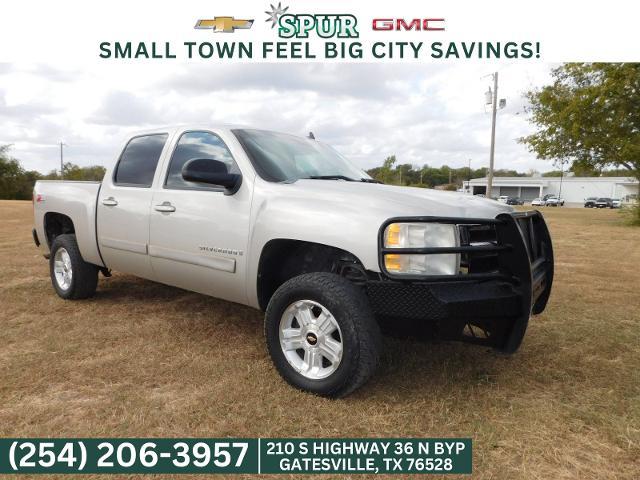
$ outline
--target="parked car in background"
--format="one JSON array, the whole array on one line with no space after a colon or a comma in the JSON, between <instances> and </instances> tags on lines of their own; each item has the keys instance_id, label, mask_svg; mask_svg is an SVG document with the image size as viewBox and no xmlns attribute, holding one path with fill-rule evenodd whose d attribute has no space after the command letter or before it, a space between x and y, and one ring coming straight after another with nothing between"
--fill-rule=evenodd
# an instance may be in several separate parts
<instances>
[{"instance_id":1,"label":"parked car in background","mask_svg":"<svg viewBox=\"0 0 640 480\"><path fill-rule=\"evenodd\" d=\"M508 197L505 203L508 205L524 205L524 201L518 197Z\"/></svg>"},{"instance_id":2,"label":"parked car in background","mask_svg":"<svg viewBox=\"0 0 640 480\"><path fill-rule=\"evenodd\" d=\"M622 206L622 200L617 198L613 198L615 199L612 199L612 208L621 208Z\"/></svg>"},{"instance_id":3,"label":"parked car in background","mask_svg":"<svg viewBox=\"0 0 640 480\"><path fill-rule=\"evenodd\" d=\"M507 202L509 198L508 196L499 196L497 200L502 203L507 203Z\"/></svg>"},{"instance_id":4,"label":"parked car in background","mask_svg":"<svg viewBox=\"0 0 640 480\"><path fill-rule=\"evenodd\" d=\"M550 196L545 199L545 205L548 206L555 206L555 207L559 206L563 206L565 202L565 200L556 196Z\"/></svg>"},{"instance_id":5,"label":"parked car in background","mask_svg":"<svg viewBox=\"0 0 640 480\"><path fill-rule=\"evenodd\" d=\"M585 199L584 203L584 207L587 208L594 208L596 205L597 197L589 197Z\"/></svg>"},{"instance_id":6,"label":"parked car in background","mask_svg":"<svg viewBox=\"0 0 640 480\"><path fill-rule=\"evenodd\" d=\"M534 206L545 206L546 204L545 200L544 200L541 198L536 198L532 200L531 205Z\"/></svg>"},{"instance_id":7,"label":"parked car in background","mask_svg":"<svg viewBox=\"0 0 640 480\"><path fill-rule=\"evenodd\" d=\"M595 207L598 208L614 208L613 205L612 199L607 197L601 197L596 200Z\"/></svg>"}]
</instances>

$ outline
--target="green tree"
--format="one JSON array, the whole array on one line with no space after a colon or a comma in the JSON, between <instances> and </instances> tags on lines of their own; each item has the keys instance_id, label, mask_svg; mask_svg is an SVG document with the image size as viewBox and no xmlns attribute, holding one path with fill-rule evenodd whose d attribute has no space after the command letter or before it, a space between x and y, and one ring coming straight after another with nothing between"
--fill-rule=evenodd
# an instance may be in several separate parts
<instances>
[{"instance_id":1,"label":"green tree","mask_svg":"<svg viewBox=\"0 0 640 480\"><path fill-rule=\"evenodd\" d=\"M17 160L9 156L9 150L12 145L4 145L0 147L0 198L5 199L16 199L19 191L19 183L24 171Z\"/></svg>"},{"instance_id":2,"label":"green tree","mask_svg":"<svg viewBox=\"0 0 640 480\"><path fill-rule=\"evenodd\" d=\"M103 179L106 169L101 166L95 166L83 167L70 163L65 163L63 168L65 180L86 181L100 181Z\"/></svg>"},{"instance_id":3,"label":"green tree","mask_svg":"<svg viewBox=\"0 0 640 480\"><path fill-rule=\"evenodd\" d=\"M63 166L64 180L79 181L100 181L103 179L106 169L102 166L94 166L82 167L69 162L66 162ZM58 170L52 170L42 178L48 180L60 180L61 178Z\"/></svg>"},{"instance_id":4,"label":"green tree","mask_svg":"<svg viewBox=\"0 0 640 480\"><path fill-rule=\"evenodd\" d=\"M13 158L9 155L10 145L0 146L0 199L13 199L24 200L31 199L34 185L36 181L41 179L52 180L59 180L61 175L54 169L48 174L44 176L36 171L25 171L18 160ZM104 177L105 168L101 166L97 166L81 167L71 163L64 164L64 180L99 181Z\"/></svg>"},{"instance_id":5,"label":"green tree","mask_svg":"<svg viewBox=\"0 0 640 480\"><path fill-rule=\"evenodd\" d=\"M396 171L395 175L396 182L400 185L406 186L411 184L412 173L415 173L411 164L401 164L396 167Z\"/></svg>"},{"instance_id":6,"label":"green tree","mask_svg":"<svg viewBox=\"0 0 640 480\"><path fill-rule=\"evenodd\" d=\"M42 177L41 173L34 171L25 171L18 161L9 155L10 145L0 146L0 199L9 199L26 200L31 199L34 183Z\"/></svg>"},{"instance_id":7,"label":"green tree","mask_svg":"<svg viewBox=\"0 0 640 480\"><path fill-rule=\"evenodd\" d=\"M569 63L552 70L553 84L530 91L526 95L530 103L529 111L532 123L538 128L537 132L521 139L539 158L572 162L572 168L600 171L609 167L623 169L640 181L640 63ZM635 221L640 225L640 205L635 210Z\"/></svg>"},{"instance_id":8,"label":"green tree","mask_svg":"<svg viewBox=\"0 0 640 480\"><path fill-rule=\"evenodd\" d=\"M446 165L436 168L430 167L426 164L420 167L409 164L397 164L396 156L392 155L385 159L382 166L371 168L367 172L372 177L384 183L425 188L431 188L438 186L447 185L449 189L457 190L470 178L482 178L487 176L488 169L484 167L474 170L467 167L457 168L452 168ZM495 170L495 176L527 176L527 174L518 172L514 170Z\"/></svg>"},{"instance_id":9,"label":"green tree","mask_svg":"<svg viewBox=\"0 0 640 480\"><path fill-rule=\"evenodd\" d=\"M385 159L382 166L372 169L367 172L374 178L384 183L392 183L393 177L393 168L396 162L396 155L391 155Z\"/></svg>"},{"instance_id":10,"label":"green tree","mask_svg":"<svg viewBox=\"0 0 640 480\"><path fill-rule=\"evenodd\" d=\"M583 164L579 162L575 162L570 166L569 171L572 172L575 176L582 177L596 177L601 175L601 169L597 169L592 166Z\"/></svg>"}]
</instances>

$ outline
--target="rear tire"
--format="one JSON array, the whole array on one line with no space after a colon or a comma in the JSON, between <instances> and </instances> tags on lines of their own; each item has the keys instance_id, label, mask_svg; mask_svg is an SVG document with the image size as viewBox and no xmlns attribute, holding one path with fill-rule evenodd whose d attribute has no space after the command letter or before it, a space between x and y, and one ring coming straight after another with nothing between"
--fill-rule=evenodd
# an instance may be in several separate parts
<instances>
[{"instance_id":1,"label":"rear tire","mask_svg":"<svg viewBox=\"0 0 640 480\"><path fill-rule=\"evenodd\" d=\"M92 297L97 289L98 275L98 267L84 261L79 251L76 239L74 234L64 234L55 237L51 249L49 262L50 266L50 273L52 284L57 294L64 299L82 299Z\"/></svg>"},{"instance_id":2,"label":"rear tire","mask_svg":"<svg viewBox=\"0 0 640 480\"><path fill-rule=\"evenodd\" d=\"M265 333L268 350L278 372L291 386L319 395L334 398L346 396L364 384L374 373L378 363L381 346L381 336L379 327L371 311L367 297L361 289L342 277L329 273L309 273L292 278L279 287L269 302L265 317Z\"/></svg>"}]
</instances>

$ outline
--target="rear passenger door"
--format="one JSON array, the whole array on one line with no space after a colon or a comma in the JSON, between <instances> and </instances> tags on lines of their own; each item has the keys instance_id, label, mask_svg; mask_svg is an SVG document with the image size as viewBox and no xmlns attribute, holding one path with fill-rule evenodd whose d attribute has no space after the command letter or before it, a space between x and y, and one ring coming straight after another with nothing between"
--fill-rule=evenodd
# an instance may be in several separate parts
<instances>
[{"instance_id":1,"label":"rear passenger door","mask_svg":"<svg viewBox=\"0 0 640 480\"><path fill-rule=\"evenodd\" d=\"M210 131L185 131L177 138L173 152L159 186L155 188L151 207L150 238L149 252L153 269L158 281L190 290L241 303L246 303L245 273L247 257L246 248L248 239L251 193L251 185L246 172L242 172L222 136ZM209 158L224 162L229 172L243 174L243 181L238 191L232 195L225 195L223 187L185 181L181 174L183 166L188 160Z\"/></svg>"},{"instance_id":2,"label":"rear passenger door","mask_svg":"<svg viewBox=\"0 0 640 480\"><path fill-rule=\"evenodd\" d=\"M127 143L110 177L104 179L99 195L97 209L97 234L100 251L106 266L111 269L150 279L154 278L148 254L149 232L149 215L152 196L152 187L159 162L168 143L168 133L156 133L134 137Z\"/></svg>"}]
</instances>

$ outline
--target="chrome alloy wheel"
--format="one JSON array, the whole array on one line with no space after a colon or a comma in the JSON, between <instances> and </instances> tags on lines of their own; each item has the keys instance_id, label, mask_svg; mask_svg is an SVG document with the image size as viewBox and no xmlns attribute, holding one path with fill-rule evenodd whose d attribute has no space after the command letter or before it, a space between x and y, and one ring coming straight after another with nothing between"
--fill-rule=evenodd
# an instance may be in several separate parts
<instances>
[{"instance_id":1,"label":"chrome alloy wheel","mask_svg":"<svg viewBox=\"0 0 640 480\"><path fill-rule=\"evenodd\" d=\"M337 320L323 305L311 300L300 300L293 303L286 308L280 320L279 331L280 346L289 364L304 377L314 380L324 379L334 373L339 366L342 359L343 351L342 335Z\"/></svg>"},{"instance_id":2,"label":"chrome alloy wheel","mask_svg":"<svg viewBox=\"0 0 640 480\"><path fill-rule=\"evenodd\" d=\"M59 248L56 252L54 258L54 271L56 282L62 290L68 290L71 285L73 274L71 260L69 254L65 248Z\"/></svg>"}]
</instances>

